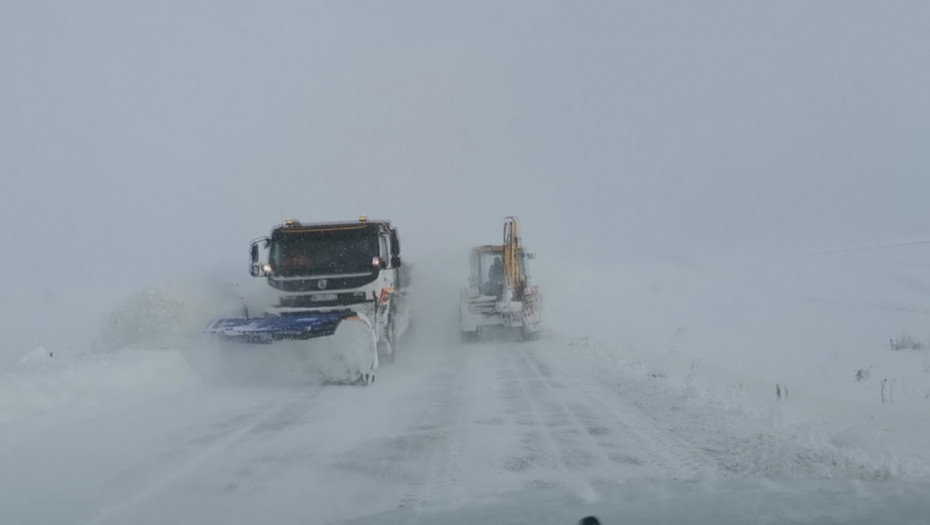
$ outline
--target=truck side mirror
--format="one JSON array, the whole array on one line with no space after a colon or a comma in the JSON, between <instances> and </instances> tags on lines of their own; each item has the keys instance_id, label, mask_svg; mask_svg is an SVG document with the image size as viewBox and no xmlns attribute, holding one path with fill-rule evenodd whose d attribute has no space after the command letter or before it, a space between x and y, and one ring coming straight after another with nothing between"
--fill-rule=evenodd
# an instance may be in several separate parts
<instances>
[{"instance_id":1,"label":"truck side mirror","mask_svg":"<svg viewBox=\"0 0 930 525\"><path fill-rule=\"evenodd\" d=\"M252 277L256 277L260 275L260 268L258 264L258 252L259 252L257 243L252 243L250 251L250 274Z\"/></svg>"},{"instance_id":2,"label":"truck side mirror","mask_svg":"<svg viewBox=\"0 0 930 525\"><path fill-rule=\"evenodd\" d=\"M264 275L270 275L271 269L268 263L260 263L259 258L259 242L266 248L270 245L270 238L263 238L252 241L250 249L250 272L251 276L256 277Z\"/></svg>"},{"instance_id":3,"label":"truck side mirror","mask_svg":"<svg viewBox=\"0 0 930 525\"><path fill-rule=\"evenodd\" d=\"M401 259L399 255L393 255L391 259L391 265L394 267L400 267L401 265Z\"/></svg>"},{"instance_id":4,"label":"truck side mirror","mask_svg":"<svg viewBox=\"0 0 930 525\"><path fill-rule=\"evenodd\" d=\"M400 256L400 245L398 237L397 238L396 234L391 236L391 254L394 256Z\"/></svg>"}]
</instances>

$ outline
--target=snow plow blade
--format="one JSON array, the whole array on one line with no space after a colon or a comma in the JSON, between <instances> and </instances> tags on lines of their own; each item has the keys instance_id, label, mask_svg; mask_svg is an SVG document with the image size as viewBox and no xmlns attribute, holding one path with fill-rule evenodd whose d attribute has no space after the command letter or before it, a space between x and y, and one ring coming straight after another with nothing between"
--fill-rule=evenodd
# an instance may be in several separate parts
<instances>
[{"instance_id":1,"label":"snow plow blade","mask_svg":"<svg viewBox=\"0 0 930 525\"><path fill-rule=\"evenodd\" d=\"M217 334L225 339L256 344L266 344L282 340L303 340L333 335L341 321L348 319L357 319L358 315L350 311L345 312L305 313L288 315L245 318L235 318L221 319L211 322L207 329L208 333Z\"/></svg>"},{"instance_id":2,"label":"snow plow blade","mask_svg":"<svg viewBox=\"0 0 930 525\"><path fill-rule=\"evenodd\" d=\"M276 378L282 381L316 379L326 384L371 384L378 366L378 356L375 333L368 318L360 313L348 311L312 312L307 311L247 318L226 318L213 321L205 329L206 343L189 353L189 359L195 370L209 382L223 383L241 380Z\"/></svg>"}]
</instances>

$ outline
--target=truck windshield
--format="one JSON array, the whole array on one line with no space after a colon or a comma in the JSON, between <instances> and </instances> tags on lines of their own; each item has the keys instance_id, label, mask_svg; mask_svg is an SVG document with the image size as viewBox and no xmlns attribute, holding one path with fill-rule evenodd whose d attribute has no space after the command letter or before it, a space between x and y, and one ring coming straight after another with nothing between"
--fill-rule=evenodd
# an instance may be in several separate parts
<instances>
[{"instance_id":1,"label":"truck windshield","mask_svg":"<svg viewBox=\"0 0 930 525\"><path fill-rule=\"evenodd\" d=\"M270 263L276 275L286 276L357 273L373 272L372 258L380 256L377 230L370 227L354 227L313 230L279 230L273 233L270 254Z\"/></svg>"}]
</instances>

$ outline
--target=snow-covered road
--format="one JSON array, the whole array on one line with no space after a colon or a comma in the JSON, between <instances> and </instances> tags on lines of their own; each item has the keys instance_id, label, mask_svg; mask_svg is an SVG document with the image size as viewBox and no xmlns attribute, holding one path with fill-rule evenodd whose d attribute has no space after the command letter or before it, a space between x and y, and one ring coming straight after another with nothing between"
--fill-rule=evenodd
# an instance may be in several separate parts
<instances>
[{"instance_id":1,"label":"snow-covered road","mask_svg":"<svg viewBox=\"0 0 930 525\"><path fill-rule=\"evenodd\" d=\"M3 490L2 512L14 521L35 523L256 522L272 516L283 523L312 516L315 523L361 516L409 505L463 503L488 492L564 485L596 499L590 483L601 479L626 480L650 476L689 478L714 467L713 462L658 427L624 399L594 383L579 380L578 370L564 366L564 357L546 351L548 343L432 344L428 337L413 335L408 350L393 366L383 368L373 388L302 386L276 387L249 386L214 388L190 384L139 402L76 419L47 414L0 436L4 478L19 481Z\"/></svg>"},{"instance_id":2,"label":"snow-covered road","mask_svg":"<svg viewBox=\"0 0 930 525\"><path fill-rule=\"evenodd\" d=\"M309 385L207 387L185 370L177 352L150 353L137 364L149 371L160 360L164 382L112 389L79 404L63 403L5 423L0 438L4 488L0 493L0 520L4 523L325 523L427 508L457 509L494 495L557 490L576 499L581 513L586 505L604 501L612 487L699 481L707 486L735 480L782 479L802 481L832 479L870 483L899 478L893 463L883 464L800 431L788 420L712 403L656 373L600 358L585 343L549 336L535 342L459 342L454 331L415 329L395 363L382 368L375 384L370 388ZM86 362L67 369L72 374Z\"/></svg>"}]
</instances>

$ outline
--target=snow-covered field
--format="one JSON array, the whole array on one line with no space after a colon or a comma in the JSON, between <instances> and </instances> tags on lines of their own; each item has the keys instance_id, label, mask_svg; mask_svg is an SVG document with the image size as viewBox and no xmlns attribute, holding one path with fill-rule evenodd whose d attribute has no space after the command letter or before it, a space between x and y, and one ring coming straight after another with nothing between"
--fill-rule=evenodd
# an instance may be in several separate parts
<instances>
[{"instance_id":1,"label":"snow-covered field","mask_svg":"<svg viewBox=\"0 0 930 525\"><path fill-rule=\"evenodd\" d=\"M372 388L253 384L211 388L189 369L179 342L208 301L164 288L92 301L69 322L85 329L64 345L55 333L25 335L33 320L25 312L20 327L8 326L0 388L0 523L183 523L472 522L481 518L516 523L570 523L591 512L610 522L923 523L930 514L930 453L928 348L891 350L889 338L926 341L918 273L906 269L918 256L898 256L897 266L868 257L831 256L783 273L773 269L790 263L769 260L752 272L752 261L713 266L664 260L613 268L611 286L604 286L598 270L547 277L547 335L537 342L459 342L455 328L455 284L444 264L418 266L414 329L396 363L382 368ZM149 345L112 346L115 319L124 333L143 334ZM69 304L67 295L46 302L49 310ZM148 306L162 314L137 315Z\"/></svg>"},{"instance_id":2,"label":"snow-covered field","mask_svg":"<svg viewBox=\"0 0 930 525\"><path fill-rule=\"evenodd\" d=\"M573 320L564 326L584 328L574 334L586 339L600 356L638 365L647 373L660 376L665 383L724 407L788 418L839 447L860 448L886 460L891 472L927 476L929 422L924 416L930 405L930 291L927 287L928 247L914 247L829 253L802 251L783 253L736 253L691 260L660 258L629 263L613 270L613 283L603 287L597 271L584 274L567 288L560 288L567 297L551 306L557 317ZM579 292L601 284L602 293L618 298L613 312L595 307L578 311L564 305L583 303Z\"/></svg>"}]
</instances>

